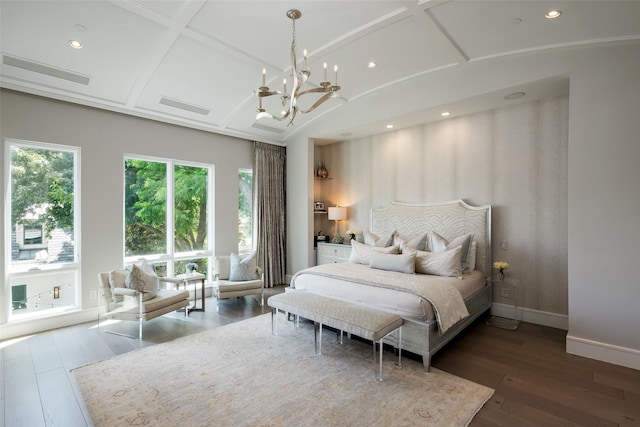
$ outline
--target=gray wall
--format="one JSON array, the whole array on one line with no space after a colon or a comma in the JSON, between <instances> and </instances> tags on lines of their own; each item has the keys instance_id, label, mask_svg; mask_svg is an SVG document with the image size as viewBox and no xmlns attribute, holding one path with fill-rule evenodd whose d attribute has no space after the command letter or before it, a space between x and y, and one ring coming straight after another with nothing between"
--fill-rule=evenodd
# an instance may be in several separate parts
<instances>
[{"instance_id":1,"label":"gray wall","mask_svg":"<svg viewBox=\"0 0 640 427\"><path fill-rule=\"evenodd\" d=\"M369 229L370 209L384 207L392 201L419 203L441 202L461 198L474 205L492 204L493 259L510 262L511 267L506 274L521 281L519 305L525 308L566 315L568 303L567 282L567 183L568 95L551 99L410 128L351 141L322 146L317 154L324 157L333 179L321 183L321 196L328 204L348 206L348 221L341 221L340 228L342 235L349 228L358 230ZM507 242L508 250L500 250L500 241ZM495 291L494 301L510 303L510 299L501 301Z\"/></svg>"},{"instance_id":2,"label":"gray wall","mask_svg":"<svg viewBox=\"0 0 640 427\"><path fill-rule=\"evenodd\" d=\"M637 307L640 296L640 282L635 267L640 254L638 216L640 209L640 136L640 43L630 42L624 45L612 46L605 44L553 50L493 59L485 62L498 62L503 70L499 75L487 72L482 62L469 64L462 70L443 70L434 81L434 106L444 104L442 88L455 92L458 87L473 86L478 94L556 76L568 76L570 81L567 166L568 186L567 236L568 320L567 352L640 369L640 311ZM288 192L288 208L290 212L307 210L306 220L299 223L297 228L288 230L288 248L289 264L294 272L308 265L308 250L313 233L313 218L308 195ZM334 130L383 117L383 109L389 98L376 101L364 97L350 102L349 108L360 109L361 117L349 116L349 123L341 123L341 116L330 124ZM308 137L297 134L288 144L288 153L314 155L304 144ZM307 179L309 191L313 191L313 171L294 175L299 166L289 164L289 181ZM321 135L325 124L319 119L306 130L306 135ZM360 167L360 160L351 158L346 168ZM408 104L398 106L398 114L413 106ZM483 202L475 194L465 196L474 202ZM540 301L548 300L547 295L539 297ZM501 230L495 230L499 240Z\"/></svg>"},{"instance_id":3,"label":"gray wall","mask_svg":"<svg viewBox=\"0 0 640 427\"><path fill-rule=\"evenodd\" d=\"M97 273L123 266L123 159L125 154L136 154L211 164L215 166L215 199L214 204L215 236L211 236L214 240L216 253L228 253L237 249L238 199L238 169L252 167L252 143L248 141L67 103L5 90L1 90L1 137L69 145L81 148L81 263L82 304L85 310L96 306L97 300L89 300L89 291L97 289ZM0 211L4 216L4 204L0 204ZM4 327L4 338L10 332ZM0 254L4 258L4 244ZM4 277L4 269L0 273Z\"/></svg>"}]
</instances>

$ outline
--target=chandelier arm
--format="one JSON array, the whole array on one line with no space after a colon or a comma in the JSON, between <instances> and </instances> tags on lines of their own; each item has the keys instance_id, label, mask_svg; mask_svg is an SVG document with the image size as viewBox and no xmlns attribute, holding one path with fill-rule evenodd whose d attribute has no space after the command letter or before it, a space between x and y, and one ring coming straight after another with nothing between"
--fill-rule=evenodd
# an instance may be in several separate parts
<instances>
[{"instance_id":1,"label":"chandelier arm","mask_svg":"<svg viewBox=\"0 0 640 427\"><path fill-rule=\"evenodd\" d=\"M332 93L327 93L316 101L309 109L305 110L303 110L299 108L298 109L300 113L305 114L311 112L317 108L319 106L329 99L332 98Z\"/></svg>"}]
</instances>

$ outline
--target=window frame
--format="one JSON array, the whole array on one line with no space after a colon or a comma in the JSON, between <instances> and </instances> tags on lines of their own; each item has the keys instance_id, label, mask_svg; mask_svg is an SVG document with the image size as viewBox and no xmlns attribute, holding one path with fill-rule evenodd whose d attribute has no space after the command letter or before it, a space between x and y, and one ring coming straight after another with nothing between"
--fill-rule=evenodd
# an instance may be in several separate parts
<instances>
[{"instance_id":1,"label":"window frame","mask_svg":"<svg viewBox=\"0 0 640 427\"><path fill-rule=\"evenodd\" d=\"M4 285L1 290L5 302L0 309L0 318L6 319L8 323L41 318L56 314L62 314L82 308L82 284L80 279L81 263L81 148L76 146L10 138L4 138L4 169L5 197L4 206L5 212L3 225L5 234ZM12 150L15 146L30 149L68 152L73 154L73 261L37 265L27 264L14 265L12 258L12 211L13 203L12 180ZM55 277L66 273L73 273L73 293L72 303L61 307L14 314L12 308L12 281L23 279L32 279L49 275ZM26 245L26 249L38 249L47 247L47 239L43 229L42 244ZM37 295L45 293L40 291Z\"/></svg>"},{"instance_id":2,"label":"window frame","mask_svg":"<svg viewBox=\"0 0 640 427\"><path fill-rule=\"evenodd\" d=\"M195 259L208 258L206 276L211 277L212 262L214 255L214 180L215 166L210 164L151 156L125 153L122 163L122 176L125 177L125 164L127 160L136 160L149 162L164 163L166 167L166 207L165 216L166 228L165 243L167 251L162 254L151 254L127 256L125 244L126 240L126 206L124 202L127 192L125 179L123 179L123 207L122 250L124 265L128 266L144 260L153 263L166 263L166 274L171 277L181 273L174 272L175 262ZM175 166L185 166L203 168L208 170L207 189L207 248L185 252L175 252Z\"/></svg>"}]
</instances>

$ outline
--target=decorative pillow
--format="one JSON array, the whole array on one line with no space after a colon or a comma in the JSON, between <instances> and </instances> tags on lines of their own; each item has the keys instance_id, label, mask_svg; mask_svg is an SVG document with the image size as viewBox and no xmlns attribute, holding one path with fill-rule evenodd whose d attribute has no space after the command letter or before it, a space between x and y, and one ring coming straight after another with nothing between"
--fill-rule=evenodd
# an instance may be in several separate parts
<instances>
[{"instance_id":1,"label":"decorative pillow","mask_svg":"<svg viewBox=\"0 0 640 427\"><path fill-rule=\"evenodd\" d=\"M230 257L230 270L229 281L247 281L260 279L257 270L256 252L253 252L244 258L241 258L237 253L232 253Z\"/></svg>"},{"instance_id":2,"label":"decorative pillow","mask_svg":"<svg viewBox=\"0 0 640 427\"><path fill-rule=\"evenodd\" d=\"M127 288L136 290L143 293L143 301L151 299L155 297L159 288L159 281L154 272L150 273L148 267L144 266L140 266L133 264L130 271L129 271L125 282Z\"/></svg>"},{"instance_id":3,"label":"decorative pillow","mask_svg":"<svg viewBox=\"0 0 640 427\"><path fill-rule=\"evenodd\" d=\"M114 270L109 272L109 285L112 290L115 288L126 288L126 279L129 272L128 270ZM111 295L112 302L116 303L122 300L122 296L118 296L112 292Z\"/></svg>"},{"instance_id":4,"label":"decorative pillow","mask_svg":"<svg viewBox=\"0 0 640 427\"><path fill-rule=\"evenodd\" d=\"M393 241L395 232L391 233L387 235L379 236L374 234L367 230L363 231L364 242L366 245L378 247L388 247L393 245Z\"/></svg>"},{"instance_id":5,"label":"decorative pillow","mask_svg":"<svg viewBox=\"0 0 640 427\"><path fill-rule=\"evenodd\" d=\"M351 251L349 259L349 262L354 263L360 264L369 265L371 259L371 255L374 253L399 254L399 246L377 247L368 245L355 241L351 241Z\"/></svg>"},{"instance_id":6,"label":"decorative pillow","mask_svg":"<svg viewBox=\"0 0 640 427\"><path fill-rule=\"evenodd\" d=\"M458 277L462 277L461 260L462 247L458 246L453 249L440 252L416 251L415 256L415 273L436 275L439 276Z\"/></svg>"},{"instance_id":7,"label":"decorative pillow","mask_svg":"<svg viewBox=\"0 0 640 427\"><path fill-rule=\"evenodd\" d=\"M230 274L230 256L215 256L215 265L214 270L220 280L229 280Z\"/></svg>"},{"instance_id":8,"label":"decorative pillow","mask_svg":"<svg viewBox=\"0 0 640 427\"><path fill-rule=\"evenodd\" d=\"M469 273L472 271L468 262L468 256L471 244L474 235L470 233L457 237L450 242L436 232L431 231L430 248L432 252L440 252L452 249L458 246L462 247L461 256L461 267L463 273Z\"/></svg>"},{"instance_id":9,"label":"decorative pillow","mask_svg":"<svg viewBox=\"0 0 640 427\"><path fill-rule=\"evenodd\" d=\"M393 244L399 246L401 251L402 251L404 247L408 246L415 249L420 250L427 250L427 243L428 233L424 233L424 234L416 236L410 237L405 237L398 234L394 234Z\"/></svg>"},{"instance_id":10,"label":"decorative pillow","mask_svg":"<svg viewBox=\"0 0 640 427\"><path fill-rule=\"evenodd\" d=\"M409 254L387 254L375 252L371 254L369 267L388 271L392 271L409 274L415 274L415 261L416 255L415 253Z\"/></svg>"}]
</instances>

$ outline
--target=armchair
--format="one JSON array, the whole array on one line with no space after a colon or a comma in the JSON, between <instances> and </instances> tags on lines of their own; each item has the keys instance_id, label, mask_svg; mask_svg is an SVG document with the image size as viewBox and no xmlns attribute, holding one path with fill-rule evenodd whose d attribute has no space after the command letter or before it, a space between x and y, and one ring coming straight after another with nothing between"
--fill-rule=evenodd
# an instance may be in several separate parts
<instances>
[{"instance_id":1,"label":"armchair","mask_svg":"<svg viewBox=\"0 0 640 427\"><path fill-rule=\"evenodd\" d=\"M260 305L264 306L264 283L262 270L255 264L255 253L253 253L242 260L237 254L234 254L215 257L213 294L216 298L217 302L217 309L219 309L219 301L222 299L247 296L254 296Z\"/></svg>"},{"instance_id":2,"label":"armchair","mask_svg":"<svg viewBox=\"0 0 640 427\"><path fill-rule=\"evenodd\" d=\"M186 308L189 304L189 292L185 290L158 289L153 291L138 290L126 287L126 280L130 272L126 270L116 270L109 272L99 272L99 293L103 305L99 307L98 322L98 329L101 329L102 322L108 319L138 321L138 336L130 335L102 328L106 332L142 340L143 332L143 321L147 321L175 310L185 308L185 316L189 315Z\"/></svg>"}]
</instances>

